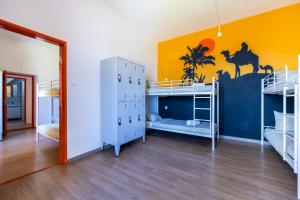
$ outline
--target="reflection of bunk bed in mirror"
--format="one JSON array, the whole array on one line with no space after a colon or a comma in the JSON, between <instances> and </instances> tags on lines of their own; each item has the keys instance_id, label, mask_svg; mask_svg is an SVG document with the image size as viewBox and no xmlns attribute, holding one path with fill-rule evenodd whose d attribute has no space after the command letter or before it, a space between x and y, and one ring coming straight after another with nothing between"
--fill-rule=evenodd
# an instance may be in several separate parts
<instances>
[{"instance_id":1,"label":"reflection of bunk bed in mirror","mask_svg":"<svg viewBox=\"0 0 300 200\"><path fill-rule=\"evenodd\" d=\"M42 82L37 84L37 106L36 110L37 114L37 123L36 140L39 141L39 136L42 135L54 141L59 142L59 80L54 80L52 81L46 82Z\"/></svg>"},{"instance_id":2,"label":"reflection of bunk bed in mirror","mask_svg":"<svg viewBox=\"0 0 300 200\"><path fill-rule=\"evenodd\" d=\"M298 75L297 71L289 71L287 66L283 67L265 77L262 81L261 90L262 91L261 98L261 144L263 145L265 139L267 139L274 148L293 169L296 174L297 172L297 152L298 144L297 146L298 130L297 116L298 104ZM279 95L283 97L282 113L278 112L274 112L275 126L265 125L265 95ZM294 98L294 113L287 113L287 98Z\"/></svg>"},{"instance_id":3,"label":"reflection of bunk bed in mirror","mask_svg":"<svg viewBox=\"0 0 300 200\"><path fill-rule=\"evenodd\" d=\"M219 137L219 83L213 78L211 84L196 83L192 80L184 80L186 81L178 80L170 81L152 82L148 82L147 87L146 93L147 97L147 103L152 108L154 103L148 101L158 101L158 97L175 96L193 96L193 119L188 121L192 123L187 126L188 122L186 120L170 119L161 119L154 121L146 120L146 128L151 129L197 136L211 138L212 142L212 150L216 149L215 148L215 136ZM209 101L208 107L199 107L197 103L199 100ZM198 118L199 112L203 112L207 113L207 119L202 119ZM157 104L155 111L151 108L150 111L158 113L158 108Z\"/></svg>"}]
</instances>

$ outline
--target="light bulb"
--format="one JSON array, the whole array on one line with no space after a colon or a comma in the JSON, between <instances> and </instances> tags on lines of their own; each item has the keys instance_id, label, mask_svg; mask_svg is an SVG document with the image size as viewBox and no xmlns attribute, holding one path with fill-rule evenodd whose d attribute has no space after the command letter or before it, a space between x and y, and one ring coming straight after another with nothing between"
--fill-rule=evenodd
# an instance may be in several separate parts
<instances>
[{"instance_id":1,"label":"light bulb","mask_svg":"<svg viewBox=\"0 0 300 200\"><path fill-rule=\"evenodd\" d=\"M221 28L221 24L220 26L219 24L218 29L217 37L221 37L222 35Z\"/></svg>"},{"instance_id":2,"label":"light bulb","mask_svg":"<svg viewBox=\"0 0 300 200\"><path fill-rule=\"evenodd\" d=\"M219 31L218 30L217 37L221 37L222 35L222 33L223 32Z\"/></svg>"}]
</instances>

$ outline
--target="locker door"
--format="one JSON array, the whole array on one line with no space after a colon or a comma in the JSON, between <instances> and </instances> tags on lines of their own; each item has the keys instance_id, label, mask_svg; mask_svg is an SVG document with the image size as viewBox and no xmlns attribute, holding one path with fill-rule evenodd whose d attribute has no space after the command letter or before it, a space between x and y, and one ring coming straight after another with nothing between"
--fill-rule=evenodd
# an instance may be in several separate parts
<instances>
[{"instance_id":1,"label":"locker door","mask_svg":"<svg viewBox=\"0 0 300 200\"><path fill-rule=\"evenodd\" d=\"M145 106L144 101L139 101L138 104L137 109L138 107L137 112L137 137L140 137L144 135L145 133Z\"/></svg>"},{"instance_id":2,"label":"locker door","mask_svg":"<svg viewBox=\"0 0 300 200\"><path fill-rule=\"evenodd\" d=\"M140 100L144 100L145 96L144 97L145 93L145 70L144 66L140 65L138 65L137 68L137 89L136 87L137 99Z\"/></svg>"},{"instance_id":3,"label":"locker door","mask_svg":"<svg viewBox=\"0 0 300 200\"><path fill-rule=\"evenodd\" d=\"M128 125L129 127L128 120L128 104L125 102L119 102L118 105L118 117L117 121L118 127L118 137L119 143L120 145L126 143L128 140Z\"/></svg>"},{"instance_id":4,"label":"locker door","mask_svg":"<svg viewBox=\"0 0 300 200\"><path fill-rule=\"evenodd\" d=\"M129 138L130 140L134 140L136 138L137 130L137 103L135 102L129 102L128 119L129 125L129 134L128 132Z\"/></svg>"},{"instance_id":5,"label":"locker door","mask_svg":"<svg viewBox=\"0 0 300 200\"><path fill-rule=\"evenodd\" d=\"M133 101L136 100L137 96L136 98L136 92L135 90L137 82L136 77L136 64L131 62L129 62L128 65L127 73L128 85L127 90L128 88L128 99L129 101Z\"/></svg>"},{"instance_id":6,"label":"locker door","mask_svg":"<svg viewBox=\"0 0 300 200\"><path fill-rule=\"evenodd\" d=\"M116 79L117 77L118 85L117 83L118 91L118 101L126 101L127 97L127 88L126 90L127 84L127 72L126 74L127 68L127 62L125 60L118 58L117 65L117 71L118 73Z\"/></svg>"}]
</instances>

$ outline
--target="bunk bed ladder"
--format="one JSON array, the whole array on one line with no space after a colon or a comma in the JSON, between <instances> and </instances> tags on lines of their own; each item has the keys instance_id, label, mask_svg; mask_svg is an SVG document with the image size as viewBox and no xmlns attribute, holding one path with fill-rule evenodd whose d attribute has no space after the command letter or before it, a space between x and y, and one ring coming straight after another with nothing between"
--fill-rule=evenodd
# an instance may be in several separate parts
<instances>
[{"instance_id":1,"label":"bunk bed ladder","mask_svg":"<svg viewBox=\"0 0 300 200\"><path fill-rule=\"evenodd\" d=\"M196 107L196 101L200 99L209 99L210 101L210 105L211 103L211 95L209 94L194 94L193 97L193 118L194 120L198 120L208 122L212 121L211 120L211 113L209 119L200 119L196 118L196 111L200 111L202 110L207 111L211 111L211 106L206 108L207 107Z\"/></svg>"},{"instance_id":2,"label":"bunk bed ladder","mask_svg":"<svg viewBox=\"0 0 300 200\"><path fill-rule=\"evenodd\" d=\"M212 92L211 93L203 94L196 94L194 91L193 100L193 121L198 120L202 121L209 122L210 131L212 142L212 150L216 149L215 148L215 106L214 108L216 91L215 87L217 86L218 89L218 87L215 82L215 79L213 78L212 88ZM196 111L200 111L202 110L209 111L209 119L198 119L196 116ZM198 99L208 99L209 101L209 107L196 107L196 100ZM219 99L217 99L217 123L219 120L219 104ZM219 129L218 131L218 138L219 136ZM194 122L194 126L195 128L195 124Z\"/></svg>"}]
</instances>

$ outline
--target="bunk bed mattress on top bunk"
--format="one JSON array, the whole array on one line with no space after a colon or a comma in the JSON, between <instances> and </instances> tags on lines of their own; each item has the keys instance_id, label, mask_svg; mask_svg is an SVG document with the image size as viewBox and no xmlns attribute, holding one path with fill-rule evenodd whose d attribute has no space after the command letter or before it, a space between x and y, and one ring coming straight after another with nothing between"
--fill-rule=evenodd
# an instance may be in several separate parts
<instances>
[{"instance_id":1,"label":"bunk bed mattress on top bunk","mask_svg":"<svg viewBox=\"0 0 300 200\"><path fill-rule=\"evenodd\" d=\"M285 72L278 73L276 76L277 77L277 81L276 81L275 85L271 84L264 88L265 92L271 92L282 91L284 87L288 87L288 89L296 84L297 84L298 80L298 72L294 70L291 70L287 72L287 79L286 81L286 76Z\"/></svg>"},{"instance_id":2,"label":"bunk bed mattress on top bunk","mask_svg":"<svg viewBox=\"0 0 300 200\"><path fill-rule=\"evenodd\" d=\"M52 139L59 141L59 125L58 123L54 123L52 124L43 124L38 126L37 131L40 134Z\"/></svg>"},{"instance_id":3,"label":"bunk bed mattress on top bunk","mask_svg":"<svg viewBox=\"0 0 300 200\"><path fill-rule=\"evenodd\" d=\"M204 85L198 86L194 85L196 86L192 86L176 87L171 88L157 87L151 87L147 89L147 94L170 94L174 93L175 94L179 94L184 93L182 94L191 93L209 92L212 90L212 85Z\"/></svg>"},{"instance_id":4,"label":"bunk bed mattress on top bunk","mask_svg":"<svg viewBox=\"0 0 300 200\"><path fill-rule=\"evenodd\" d=\"M275 130L277 129L266 128L264 132L264 135L265 137L276 150L277 151L281 154L282 157L283 153L283 137L282 132ZM294 144L292 139L288 137L287 138L287 152L293 159L294 157Z\"/></svg>"},{"instance_id":5,"label":"bunk bed mattress on top bunk","mask_svg":"<svg viewBox=\"0 0 300 200\"><path fill-rule=\"evenodd\" d=\"M53 89L41 90L39 91L38 96L41 97L49 97L54 96L52 97L59 96L59 88L51 88Z\"/></svg>"},{"instance_id":6,"label":"bunk bed mattress on top bunk","mask_svg":"<svg viewBox=\"0 0 300 200\"><path fill-rule=\"evenodd\" d=\"M198 125L194 127L192 126L187 126L185 120L167 119L160 119L162 120L154 121L146 121L146 127L151 129L155 129L168 131L173 132L177 132L195 135L206 136L210 136L210 124L207 122L202 122Z\"/></svg>"}]
</instances>

